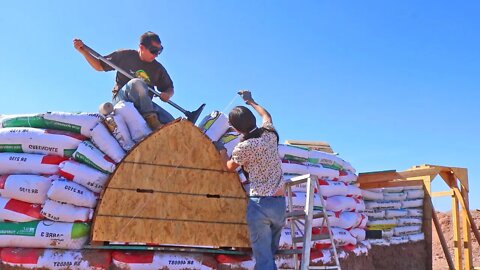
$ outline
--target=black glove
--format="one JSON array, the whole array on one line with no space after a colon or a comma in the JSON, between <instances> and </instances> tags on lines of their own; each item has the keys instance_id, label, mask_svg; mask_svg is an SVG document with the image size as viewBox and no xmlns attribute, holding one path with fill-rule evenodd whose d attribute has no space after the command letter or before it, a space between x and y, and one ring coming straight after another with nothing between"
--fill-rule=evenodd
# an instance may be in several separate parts
<instances>
[{"instance_id":1,"label":"black glove","mask_svg":"<svg viewBox=\"0 0 480 270\"><path fill-rule=\"evenodd\" d=\"M249 101L253 101L253 98L250 91L248 90L241 90L237 93L241 96L242 96L243 99L247 104Z\"/></svg>"},{"instance_id":2,"label":"black glove","mask_svg":"<svg viewBox=\"0 0 480 270\"><path fill-rule=\"evenodd\" d=\"M226 149L224 145L221 141L213 141L213 143L217 151L219 151L219 152L223 150L227 150Z\"/></svg>"}]
</instances>

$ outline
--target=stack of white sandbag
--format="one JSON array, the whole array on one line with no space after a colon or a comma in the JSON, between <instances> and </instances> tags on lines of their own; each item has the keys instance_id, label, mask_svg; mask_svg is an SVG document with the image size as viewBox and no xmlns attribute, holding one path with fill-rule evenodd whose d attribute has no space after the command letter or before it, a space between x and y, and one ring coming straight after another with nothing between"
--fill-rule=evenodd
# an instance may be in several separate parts
<instances>
[{"instance_id":1,"label":"stack of white sandbag","mask_svg":"<svg viewBox=\"0 0 480 270\"><path fill-rule=\"evenodd\" d=\"M369 218L367 225L368 230L382 230L382 239L369 239L370 243L374 245L386 245L420 241L424 239L424 235L422 231L423 209L423 203L424 191L422 186L406 186L404 187L395 187L371 189L362 190L362 194L365 200L365 204L366 208L365 213Z\"/></svg>"},{"instance_id":2,"label":"stack of white sandbag","mask_svg":"<svg viewBox=\"0 0 480 270\"><path fill-rule=\"evenodd\" d=\"M121 144L125 141L139 142L152 132L132 103L118 103L111 114L104 116L92 113L73 113L53 112L25 115L1 115L0 120L0 247L5 247L0 256L4 264L29 269L37 268L64 269L108 269L111 259L105 260L104 266L98 266L99 261L84 258L84 251L64 251L69 249L76 250L80 249L87 243L90 232L90 225L99 194L103 191L109 176L133 145ZM12 256L26 259L11 260ZM115 133L122 130L121 136ZM108 128L103 123L110 124Z\"/></svg>"},{"instance_id":3,"label":"stack of white sandbag","mask_svg":"<svg viewBox=\"0 0 480 270\"><path fill-rule=\"evenodd\" d=\"M295 146L281 144L278 149L282 160L282 168L285 179L306 174L317 175L320 191L315 190L314 199L314 212L321 213L321 202L320 195L324 198L328 219L336 246L348 251L355 251L364 255L368 250L365 240L365 229L368 218L363 212L365 205L359 188L355 182L357 178L355 170L349 163L334 155L323 152ZM292 201L294 209L304 209L306 200L306 184L292 187L293 196ZM331 254L331 245L329 239L312 242L312 248L320 250L322 254ZM287 225L281 235L281 248L292 248L290 230ZM314 229L311 233L328 233L323 218L313 220Z\"/></svg>"}]
</instances>

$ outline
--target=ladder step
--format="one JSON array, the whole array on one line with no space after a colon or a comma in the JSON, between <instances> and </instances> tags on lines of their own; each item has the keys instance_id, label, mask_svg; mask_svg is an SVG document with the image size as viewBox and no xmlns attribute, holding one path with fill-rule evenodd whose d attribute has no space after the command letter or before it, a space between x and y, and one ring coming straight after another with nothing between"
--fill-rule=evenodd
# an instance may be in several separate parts
<instances>
[{"instance_id":1,"label":"ladder step","mask_svg":"<svg viewBox=\"0 0 480 270\"><path fill-rule=\"evenodd\" d=\"M308 270L309 269L340 269L340 267L338 266L309 266Z\"/></svg>"},{"instance_id":2,"label":"ladder step","mask_svg":"<svg viewBox=\"0 0 480 270\"><path fill-rule=\"evenodd\" d=\"M294 210L294 211L286 213L286 218L295 219L305 219L306 217L306 215L304 211L300 210ZM313 214L313 219L323 218L323 213L315 213L317 214Z\"/></svg>"},{"instance_id":3,"label":"ladder step","mask_svg":"<svg viewBox=\"0 0 480 270\"><path fill-rule=\"evenodd\" d=\"M323 240L330 239L330 238L329 234L316 234L311 236L311 241ZM299 243L304 241L305 237L295 237L291 239L293 240L292 241L296 243Z\"/></svg>"}]
</instances>

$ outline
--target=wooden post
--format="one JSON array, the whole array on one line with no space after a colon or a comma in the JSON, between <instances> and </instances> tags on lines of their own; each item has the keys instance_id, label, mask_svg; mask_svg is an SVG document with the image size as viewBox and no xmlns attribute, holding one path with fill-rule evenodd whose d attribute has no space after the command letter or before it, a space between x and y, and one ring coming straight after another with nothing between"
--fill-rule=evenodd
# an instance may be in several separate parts
<instances>
[{"instance_id":1,"label":"wooden post","mask_svg":"<svg viewBox=\"0 0 480 270\"><path fill-rule=\"evenodd\" d=\"M443 232L434 208L432 206L432 216L435 227L443 250L450 270L455 270L455 267L451 256L449 252L447 243L443 234Z\"/></svg>"},{"instance_id":2,"label":"wooden post","mask_svg":"<svg viewBox=\"0 0 480 270\"><path fill-rule=\"evenodd\" d=\"M459 206L459 202L456 196L454 194L451 198L452 204L452 219L453 231L454 249L455 265L456 269L463 269L462 266L463 266L462 261L462 250L460 228L460 219ZM450 187L453 188L456 186L456 179L453 178L455 177L449 177L450 183Z\"/></svg>"},{"instance_id":3,"label":"wooden post","mask_svg":"<svg viewBox=\"0 0 480 270\"><path fill-rule=\"evenodd\" d=\"M464 255L465 269L469 269L469 270L473 268L472 249L472 244L469 224L474 226L474 224L470 224L469 219L469 198L468 191L465 186L461 183L461 194L463 198L462 202L466 205L462 210L462 219L463 237L464 241L463 243L464 251ZM462 200L462 198L459 199Z\"/></svg>"},{"instance_id":4,"label":"wooden post","mask_svg":"<svg viewBox=\"0 0 480 270\"><path fill-rule=\"evenodd\" d=\"M432 254L432 214L433 208L431 198L431 183L433 177L429 176L422 177L425 192L424 201L424 207L423 226L422 231L424 232L426 245L427 254L427 258L425 262L425 269L432 270L433 265Z\"/></svg>"}]
</instances>

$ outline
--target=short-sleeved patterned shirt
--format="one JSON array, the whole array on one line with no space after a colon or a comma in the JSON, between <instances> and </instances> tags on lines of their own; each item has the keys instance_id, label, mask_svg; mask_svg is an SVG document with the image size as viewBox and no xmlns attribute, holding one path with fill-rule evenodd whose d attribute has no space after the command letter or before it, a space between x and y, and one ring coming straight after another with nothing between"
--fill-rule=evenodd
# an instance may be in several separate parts
<instances>
[{"instance_id":1,"label":"short-sleeved patterned shirt","mask_svg":"<svg viewBox=\"0 0 480 270\"><path fill-rule=\"evenodd\" d=\"M249 175L250 186L249 195L252 196L273 196L279 189L283 188L283 175L281 167L281 160L278 151L277 137L274 132L266 131L258 138L252 138L239 143L234 149L232 155L233 161L243 166ZM262 126L273 129L273 124L267 122Z\"/></svg>"}]
</instances>

